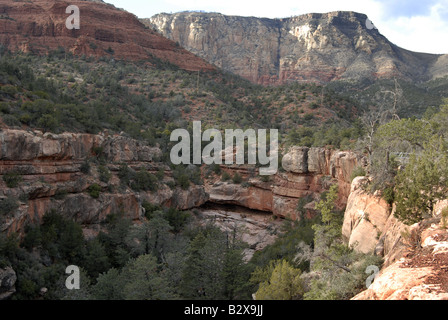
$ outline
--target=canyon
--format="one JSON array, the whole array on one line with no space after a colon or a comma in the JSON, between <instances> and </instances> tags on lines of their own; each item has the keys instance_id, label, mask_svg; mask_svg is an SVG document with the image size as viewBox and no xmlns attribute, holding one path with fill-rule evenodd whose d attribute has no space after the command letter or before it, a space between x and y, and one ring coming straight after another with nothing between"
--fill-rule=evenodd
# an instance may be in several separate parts
<instances>
[{"instance_id":1,"label":"canyon","mask_svg":"<svg viewBox=\"0 0 448 320\"><path fill-rule=\"evenodd\" d=\"M239 172L244 182L240 184L222 180L219 176L205 176L203 185L190 185L186 190L179 187L168 187L173 181L171 168L156 159L162 154L160 149L130 138L105 131L100 134L63 133L56 134L27 130L2 129L0 133L0 203L1 207L12 199L18 204L0 217L0 232L7 234L16 233L23 235L27 225L40 224L45 213L54 210L82 225L85 238L94 238L103 228L109 214L123 213L137 225L145 221L144 201L151 204L191 211L195 219L204 225L210 221L222 229L230 231L236 228L243 231L243 240L250 245L245 251L245 260L250 259L255 252L274 242L281 230L283 218L298 220L314 214L314 203L332 183L337 183L341 190L338 205L345 206L350 188L350 176L353 169L361 163L362 159L353 153L319 148L293 147L284 157L284 169L267 181L256 174L256 168L245 165L222 166L222 170L232 174ZM159 181L157 191L135 191L121 183L119 176L120 168L125 165L136 171L142 170L156 174L162 168L165 173L163 179ZM16 273L10 268L0 269L0 297L5 300L15 292ZM8 186L5 177L12 172L21 178L16 186ZM308 197L310 202L305 207L305 215L298 214L298 201L303 197ZM100 179L100 168L103 164L112 173L107 183ZM89 192L92 185L100 186L99 195L95 197ZM86 173L84 167L87 160L90 164L90 173Z\"/></svg>"},{"instance_id":2,"label":"canyon","mask_svg":"<svg viewBox=\"0 0 448 320\"><path fill-rule=\"evenodd\" d=\"M447 201L439 202L433 217L413 226L406 226L395 218L395 207L384 200L379 192L371 194L366 189L368 178L358 177L352 181L354 169L368 165L365 158L352 151L294 146L284 151L280 171L268 178L260 176L257 167L246 165L219 166L230 177L239 174L243 182L237 183L220 175L207 173L207 166L202 167L202 184L190 184L188 188L175 187L171 168L159 160L163 154L159 147L105 130L101 134L67 133L53 134L31 129L25 130L1 128L0 136L0 207L15 201L17 205L0 217L0 232L23 234L27 225L40 223L45 213L54 210L81 224L86 238L92 238L101 231L109 215L121 212L138 224L146 220L144 202L191 212L195 219L203 223L210 221L227 231L235 227L245 229L243 240L247 242L246 259L275 241L284 219L299 220L314 216L316 203L333 183L339 186L338 209L345 209L342 233L347 244L359 252L383 257L384 264L373 284L353 300L375 300L448 299L448 234L441 217L441 210L447 206ZM215 13L195 13L162 14L140 21L133 15L99 1L0 1L0 43L9 50L43 55L63 47L70 54L139 61L143 60L149 64L168 63L189 71L213 71L219 68L239 75L257 84L276 85L291 82L370 81L396 77L411 81L425 81L448 75L447 56L416 53L399 48L387 40L377 29L368 28L366 15L350 12L334 12L279 19L265 19L246 17L230 17ZM124 165L137 172L165 173L158 181L157 191L136 191L120 181L120 169ZM13 268L0 268L0 300L12 296L17 278ZM81 30L68 30L65 26L65 8L71 4L81 7ZM10 174L20 178L16 186L9 185L4 178ZM111 173L106 183L100 176L104 167ZM91 186L99 187L97 196L92 195ZM88 161L89 173L84 169Z\"/></svg>"},{"instance_id":3,"label":"canyon","mask_svg":"<svg viewBox=\"0 0 448 320\"><path fill-rule=\"evenodd\" d=\"M297 201L304 197L310 197L310 201L319 199L319 195L328 188L331 183L337 183L340 189L339 206L344 206L349 195L351 172L360 164L362 159L354 153L320 148L293 147L283 158L283 170L265 182L255 173L256 169L247 165L222 167L230 173L239 172L246 184L236 184L228 181L224 182L218 177L205 178L203 185L192 185L186 190L179 188L169 188L168 183L173 179L170 167L155 160L162 154L160 149L130 138L105 132L99 135L70 133L56 134L19 130L8 129L0 131L0 176L14 171L21 176L21 182L17 187L9 188L4 180L0 181L0 199L13 198L20 200L19 208L3 219L0 230L4 232L21 232L27 223L37 222L46 212L55 209L74 219L88 230L97 228L107 215L125 209L126 214L135 221L143 218L144 212L142 205L144 201L163 206L171 206L181 210L188 210L199 207L208 202L219 204L228 204L268 213L281 218L300 219L297 210ZM137 192L121 186L118 174L120 167L124 164L137 171L143 169L155 174L161 167L166 173L156 192ZM87 160L96 158L98 150L111 173L110 181L106 183L99 179L99 162L91 162L90 174L82 173L82 166ZM101 186L101 194L97 199L87 194L88 188L95 183Z\"/></svg>"},{"instance_id":4,"label":"canyon","mask_svg":"<svg viewBox=\"0 0 448 320\"><path fill-rule=\"evenodd\" d=\"M338 206L345 209L342 233L346 242L357 251L367 254L375 254L383 257L384 265L372 285L352 299L362 300L409 299L447 299L448 233L441 220L441 210L447 206L447 201L438 202L434 217L412 226L407 226L397 220L394 215L395 207L385 202L380 193L371 194L364 188L368 180L365 176L351 179L353 170L364 163L365 159L352 152L319 148L291 147L283 157L283 169L267 181L256 174L253 168L246 166L222 166L221 170L230 174L238 172L244 182L240 184L222 180L217 176L204 174L203 185L191 185L187 190L167 187L173 177L169 167L157 161L160 149L124 136L111 135L106 132L97 135L68 133L58 134L9 129L0 131L0 176L12 171L19 172L22 179L18 186L9 188L4 181L0 179L0 202L12 197L20 203L18 208L1 218L0 230L5 233L23 232L27 224L39 223L43 215L50 210L57 210L81 224L86 238L94 237L103 227L108 215L122 211L136 223L142 223L145 219L144 201L163 206L175 207L181 210L191 210L195 218L205 224L210 221L224 230L230 231L236 228L245 230L243 240L250 244L244 255L248 260L257 251L274 242L281 229L283 218L296 220L313 216L315 203L323 192L335 183L339 186ZM135 191L121 184L118 176L119 168L124 164L135 170L146 170L155 174L161 167L166 171L157 191ZM0 293L1 298L8 298L14 293L15 273L11 268L0 269L1 286ZM110 182L104 183L99 178L99 164L92 160L89 175L83 173L82 167L86 160L98 157L99 150L111 174ZM89 195L89 187L93 184L101 185L101 194L96 198ZM302 209L298 209L299 200L305 198L309 201Z\"/></svg>"},{"instance_id":5,"label":"canyon","mask_svg":"<svg viewBox=\"0 0 448 320\"><path fill-rule=\"evenodd\" d=\"M266 85L274 85L292 82L318 82L325 83L338 80L353 81L374 81L378 79L397 78L413 81L425 81L448 74L446 61L447 55L426 54L413 52L400 48L392 43L375 28L370 27L366 14L339 11L326 13L312 13L294 17L280 19L228 16L217 13L185 12L170 14L162 13L141 21L166 37L178 43L183 47L222 69L239 75L255 83Z\"/></svg>"}]
</instances>

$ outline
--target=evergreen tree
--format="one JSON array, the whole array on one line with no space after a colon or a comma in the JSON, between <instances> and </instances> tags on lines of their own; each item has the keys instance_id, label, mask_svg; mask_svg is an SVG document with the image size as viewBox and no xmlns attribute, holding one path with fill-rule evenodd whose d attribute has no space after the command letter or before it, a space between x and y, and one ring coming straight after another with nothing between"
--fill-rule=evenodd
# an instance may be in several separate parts
<instances>
[{"instance_id":1,"label":"evergreen tree","mask_svg":"<svg viewBox=\"0 0 448 320\"><path fill-rule=\"evenodd\" d=\"M261 282L258 290L255 295L256 300L297 300L302 299L304 292L304 283L301 277L302 271L293 267L285 260L276 261L274 268L271 273L268 281ZM272 265L268 266L268 270L272 269Z\"/></svg>"},{"instance_id":2,"label":"evergreen tree","mask_svg":"<svg viewBox=\"0 0 448 320\"><path fill-rule=\"evenodd\" d=\"M396 178L396 214L397 218L406 223L411 224L419 222L425 217L432 214L435 205L437 201L445 199L448 191L448 150L446 142L440 137L434 137L430 142L425 144L425 151L418 155L413 154L410 159L404 170L400 171Z\"/></svg>"}]
</instances>

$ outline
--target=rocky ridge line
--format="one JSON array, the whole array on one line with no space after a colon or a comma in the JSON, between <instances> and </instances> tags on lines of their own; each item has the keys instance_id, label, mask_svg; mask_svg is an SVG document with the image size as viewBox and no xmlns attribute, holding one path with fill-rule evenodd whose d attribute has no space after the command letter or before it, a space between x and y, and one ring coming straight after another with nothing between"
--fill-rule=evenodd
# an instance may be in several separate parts
<instances>
[{"instance_id":1,"label":"rocky ridge line","mask_svg":"<svg viewBox=\"0 0 448 320\"><path fill-rule=\"evenodd\" d=\"M281 19L229 16L215 13L184 12L172 14L162 13L141 21L182 46L220 68L239 75L255 83L267 85L274 85L292 82L320 82L324 83L336 80L361 81L395 77L415 81L427 80L448 74L447 55L416 53L400 48L387 40L378 30L367 26L367 16L361 13L337 11L322 14L312 13L294 17Z\"/></svg>"}]
</instances>

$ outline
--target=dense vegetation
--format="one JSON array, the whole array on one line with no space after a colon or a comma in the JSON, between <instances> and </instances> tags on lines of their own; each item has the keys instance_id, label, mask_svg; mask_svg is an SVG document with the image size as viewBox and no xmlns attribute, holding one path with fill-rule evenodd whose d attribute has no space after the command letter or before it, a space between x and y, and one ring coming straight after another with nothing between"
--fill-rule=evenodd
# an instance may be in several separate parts
<instances>
[{"instance_id":1,"label":"dense vegetation","mask_svg":"<svg viewBox=\"0 0 448 320\"><path fill-rule=\"evenodd\" d=\"M447 129L446 122L448 118L448 100L441 107L436 109L430 107L422 119L396 119L378 126L374 136L373 151L371 155L371 175L373 180L369 188L383 190L384 197L390 202L395 202L397 207L396 216L402 221L408 224L416 223L434 214L435 204L439 201L445 199L448 189L448 182Z\"/></svg>"},{"instance_id":2,"label":"dense vegetation","mask_svg":"<svg viewBox=\"0 0 448 320\"><path fill-rule=\"evenodd\" d=\"M278 87L257 86L235 76L218 72L202 74L184 71L161 61L152 66L115 60L111 57L99 59L72 56L61 49L44 57L24 54L11 54L0 49L0 118L2 127L30 128L53 132L69 131L95 133L107 130L159 145L164 153L160 161L167 161L170 133L177 128L191 129L191 120L203 120L204 127L227 128L279 128L283 145L328 146L339 148L356 148L368 157L369 166L358 170L354 175L371 175L370 191L381 190L389 202L397 204L397 217L407 223L414 223L433 213L434 204L445 196L448 190L447 124L448 106L439 107L446 83L446 78L417 86L398 81L387 81L370 84L355 92L346 84L335 83L325 87L314 84L290 84ZM85 238L80 225L64 217L63 212L48 212L39 225L28 225L24 237L0 235L0 268L11 265L18 275L16 299L250 299L253 293L259 299L348 299L365 288L366 268L371 265L380 266L382 262L377 257L356 253L343 242L341 232L342 214L334 206L338 190L333 186L317 205L318 214L313 220L286 221L284 230L275 243L256 253L250 261L244 260L246 245L241 239L244 230L223 231L212 225L200 225L194 214L144 203L146 222L134 226L124 211L111 214L96 237ZM135 191L156 191L164 172L153 175L143 170L137 172L123 164L118 173L121 184ZM199 168L171 166L174 184L187 190L191 182L201 184ZM82 269L82 291L68 291L65 287L65 267L75 264ZM18 208L17 198L9 197L1 202L0 217ZM9 189L18 186L22 177L12 170L2 176ZM106 184L111 177L106 165L98 156L97 162L99 179ZM230 176L224 171L221 179L244 184L240 175ZM102 188L95 183L88 190L91 197L98 198ZM80 169L89 175L90 164L88 160ZM301 212L308 199L300 199L297 210ZM210 167L210 172L221 175L221 167Z\"/></svg>"},{"instance_id":3,"label":"dense vegetation","mask_svg":"<svg viewBox=\"0 0 448 320\"><path fill-rule=\"evenodd\" d=\"M346 147L360 135L360 125L351 126L358 112L357 103L348 98L343 98L333 91L314 84L295 84L267 88L253 84L234 75L217 72L195 73L185 71L168 64L162 64L151 67L144 62L134 63L116 60L110 57L98 59L82 57L74 57L60 49L44 57L20 54L0 53L0 115L4 125L11 127L34 128L57 133L63 131L96 133L105 130L119 133L123 132L134 138L146 140L153 144L157 143L164 147L171 131L178 128L188 128L192 120L202 120L204 127L225 128L278 128L287 145L298 144L318 146L331 145L339 148L342 144Z\"/></svg>"},{"instance_id":4,"label":"dense vegetation","mask_svg":"<svg viewBox=\"0 0 448 320\"><path fill-rule=\"evenodd\" d=\"M260 299L347 299L365 288L365 268L370 265L377 265L381 263L378 258L355 253L342 242L341 229L342 214L334 209L334 202L337 196L337 189L333 187L317 207L321 214L312 220L297 222L287 221L283 232L275 243L256 253L250 261L246 261L244 251L248 246L240 239L245 231L235 228L225 233L211 223L203 225L195 217L195 213L159 208L146 204L148 211L146 223L134 225L124 212L109 215L101 231L96 237L87 239L83 235L81 226L57 212L53 211L46 214L39 225L29 225L22 240L15 235L0 235L0 267L11 265L18 274L17 289L14 299L95 299L103 300L140 299L196 299L219 300L251 299L253 293ZM65 286L65 267L75 265L81 267L81 290L69 291Z\"/></svg>"}]
</instances>

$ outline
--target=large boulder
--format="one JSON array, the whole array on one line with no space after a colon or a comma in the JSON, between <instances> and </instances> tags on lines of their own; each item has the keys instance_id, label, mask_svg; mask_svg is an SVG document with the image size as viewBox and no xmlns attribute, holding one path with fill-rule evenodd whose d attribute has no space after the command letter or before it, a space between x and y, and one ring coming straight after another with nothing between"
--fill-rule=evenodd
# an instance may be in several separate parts
<instances>
[{"instance_id":1,"label":"large boulder","mask_svg":"<svg viewBox=\"0 0 448 320\"><path fill-rule=\"evenodd\" d=\"M356 250L363 253L373 253L385 228L386 224L391 212L391 208L384 199L377 195L373 195L363 190L363 186L368 180L364 177L358 177L353 180L351 188L351 192L348 200L343 223L342 233L348 244Z\"/></svg>"},{"instance_id":2,"label":"large boulder","mask_svg":"<svg viewBox=\"0 0 448 320\"><path fill-rule=\"evenodd\" d=\"M299 174L308 173L308 154L309 148L305 147L297 147L295 146L290 149L288 153L283 156L282 161L282 165L283 169L289 172L295 173Z\"/></svg>"}]
</instances>

